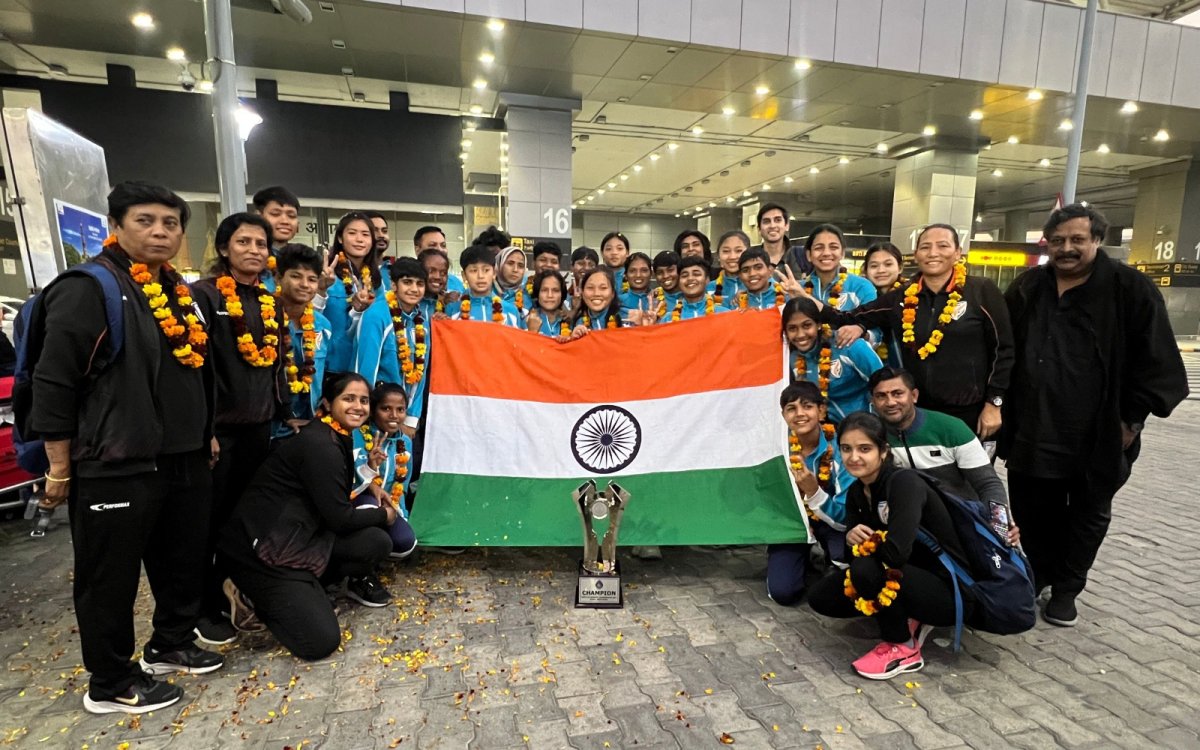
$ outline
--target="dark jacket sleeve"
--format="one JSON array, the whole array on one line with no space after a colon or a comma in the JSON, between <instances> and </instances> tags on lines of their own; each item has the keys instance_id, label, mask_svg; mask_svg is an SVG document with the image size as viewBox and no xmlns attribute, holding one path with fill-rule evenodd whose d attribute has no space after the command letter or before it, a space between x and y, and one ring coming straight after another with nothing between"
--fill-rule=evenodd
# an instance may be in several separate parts
<instances>
[{"instance_id":1,"label":"dark jacket sleeve","mask_svg":"<svg viewBox=\"0 0 1200 750\"><path fill-rule=\"evenodd\" d=\"M1128 424L1143 423L1150 413L1164 419L1189 393L1187 375L1161 294L1147 278L1139 273L1130 280L1130 294L1126 295L1129 318L1126 324L1125 338L1127 346L1125 357L1125 371L1122 375L1123 392L1119 395L1121 420Z\"/></svg>"},{"instance_id":2,"label":"dark jacket sleeve","mask_svg":"<svg viewBox=\"0 0 1200 750\"><path fill-rule=\"evenodd\" d=\"M45 439L53 440L75 437L78 426L78 397L83 388L90 364L107 331L105 307L97 281L83 276L70 276L60 280L45 291L39 304L44 305L43 346L32 374L33 395L30 419L33 430Z\"/></svg>"},{"instance_id":3,"label":"dark jacket sleeve","mask_svg":"<svg viewBox=\"0 0 1200 750\"><path fill-rule=\"evenodd\" d=\"M345 463L350 460L345 451L325 434L312 435L316 449L310 460L304 460L299 468L300 480L310 496L326 527L338 535L372 526L386 525L387 515L383 508L369 506L357 508L350 503L349 475Z\"/></svg>"},{"instance_id":4,"label":"dark jacket sleeve","mask_svg":"<svg viewBox=\"0 0 1200 750\"><path fill-rule=\"evenodd\" d=\"M988 399L998 396L1003 397L1010 385L1015 358L1014 336L1008 304L1000 290L993 282L985 279L981 287L982 307L989 323L985 328L989 348L993 353L993 361L984 396Z\"/></svg>"},{"instance_id":5,"label":"dark jacket sleeve","mask_svg":"<svg viewBox=\"0 0 1200 750\"><path fill-rule=\"evenodd\" d=\"M895 330L899 336L896 311L903 301L903 290L897 289L888 292L868 303L857 307L849 311L841 311L827 304L823 305L820 314L820 323L826 323L836 328L845 325L859 325L865 330L876 328L883 330Z\"/></svg>"},{"instance_id":6,"label":"dark jacket sleeve","mask_svg":"<svg viewBox=\"0 0 1200 750\"><path fill-rule=\"evenodd\" d=\"M876 553L880 561L891 567L900 567L908 561L915 543L929 490L928 485L916 472L908 470L896 471L886 484L888 508L887 537Z\"/></svg>"}]
</instances>

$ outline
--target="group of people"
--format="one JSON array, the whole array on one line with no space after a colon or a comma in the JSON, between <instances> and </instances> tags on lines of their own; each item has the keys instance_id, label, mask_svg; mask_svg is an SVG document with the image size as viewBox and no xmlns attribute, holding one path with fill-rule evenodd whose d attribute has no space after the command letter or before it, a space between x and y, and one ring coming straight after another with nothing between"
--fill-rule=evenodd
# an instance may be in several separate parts
<instances>
[{"instance_id":1,"label":"group of people","mask_svg":"<svg viewBox=\"0 0 1200 750\"><path fill-rule=\"evenodd\" d=\"M96 262L115 278L125 302L119 344L95 274L67 270L38 296L31 337L33 402L29 425L47 448L46 503L69 503L75 556L75 601L85 664L92 676L84 706L94 712L151 710L179 701L181 689L152 675L218 670L223 657L195 644L228 644L240 630L267 629L298 658L320 659L336 649L341 635L329 591L337 588L365 606L384 606L392 599L375 573L384 559L410 556L418 543L407 516L417 496L433 326L439 319L468 319L515 327L565 343L601 330L675 322L750 309L779 309L793 377L781 396L793 475L826 560L843 565L808 587L810 544L769 546L767 592L781 605L808 599L824 615L876 615L883 642L854 665L865 677L884 678L920 667L923 633L954 620L953 585L914 541L918 529L928 530L952 553L957 545L936 492L909 468L932 474L960 495L1007 503L986 445L997 439L1010 468L1011 543L1024 542L1040 587L1050 587L1045 619L1067 626L1107 526L1112 497L1127 477L1147 414L1166 415L1186 394L1186 381L1161 298L1145 278L1098 252L1106 226L1098 212L1076 204L1054 212L1045 227L1050 262L1021 276L1004 295L992 282L966 273L958 233L946 224L929 225L916 239L914 276L902 278L906 258L889 242L870 247L861 277L843 268L845 238L835 225L820 225L800 245L790 243L786 208L766 203L757 215L762 244L735 230L712 242L696 229L682 232L671 250L649 256L616 232L566 258L555 243L537 242L529 258L493 227L458 255L461 278L453 274L444 231L424 226L414 237L413 256L388 257L387 221L379 213L349 212L338 222L327 254L296 243L300 201L281 186L254 195L254 210L226 216L215 231L216 262L206 277L188 286L172 266L190 214L186 202L164 187L132 181L115 186L108 199L112 234ZM143 563L155 598L154 632L136 663L132 605Z\"/></svg>"}]
</instances>

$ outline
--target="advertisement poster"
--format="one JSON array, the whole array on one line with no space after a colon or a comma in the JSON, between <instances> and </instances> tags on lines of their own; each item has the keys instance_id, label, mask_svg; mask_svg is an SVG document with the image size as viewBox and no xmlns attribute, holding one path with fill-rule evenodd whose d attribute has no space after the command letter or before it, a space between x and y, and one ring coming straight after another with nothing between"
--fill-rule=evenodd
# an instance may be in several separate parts
<instances>
[{"instance_id":1,"label":"advertisement poster","mask_svg":"<svg viewBox=\"0 0 1200 750\"><path fill-rule=\"evenodd\" d=\"M54 201L59 235L67 267L71 267L98 255L108 234L108 222L105 216L81 207L55 199Z\"/></svg>"}]
</instances>

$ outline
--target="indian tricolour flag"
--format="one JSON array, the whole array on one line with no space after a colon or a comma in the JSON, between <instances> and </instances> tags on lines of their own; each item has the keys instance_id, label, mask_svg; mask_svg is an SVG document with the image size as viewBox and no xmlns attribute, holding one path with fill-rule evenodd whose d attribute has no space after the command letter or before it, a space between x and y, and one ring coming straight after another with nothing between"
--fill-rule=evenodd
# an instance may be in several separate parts
<instances>
[{"instance_id":1,"label":"indian tricolour flag","mask_svg":"<svg viewBox=\"0 0 1200 750\"><path fill-rule=\"evenodd\" d=\"M622 545L802 542L809 538L788 465L785 427L777 401L787 378L777 310L731 313L665 325L593 332L566 345L529 332L484 322L438 321L433 324L427 430L420 483L411 521L422 543L438 545L581 545L581 522L570 492L591 479L603 490L611 479L632 493L618 536Z\"/></svg>"}]
</instances>

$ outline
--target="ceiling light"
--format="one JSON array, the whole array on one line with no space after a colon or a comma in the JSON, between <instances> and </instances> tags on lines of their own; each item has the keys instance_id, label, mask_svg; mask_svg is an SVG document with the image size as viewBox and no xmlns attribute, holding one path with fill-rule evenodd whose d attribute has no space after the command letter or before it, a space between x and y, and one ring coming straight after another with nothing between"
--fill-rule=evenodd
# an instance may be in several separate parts
<instances>
[{"instance_id":1,"label":"ceiling light","mask_svg":"<svg viewBox=\"0 0 1200 750\"><path fill-rule=\"evenodd\" d=\"M708 204L710 208L715 208L717 204L715 202L711 202Z\"/></svg>"},{"instance_id":2,"label":"ceiling light","mask_svg":"<svg viewBox=\"0 0 1200 750\"><path fill-rule=\"evenodd\" d=\"M473 142L469 139L464 139L460 142L463 149L469 149Z\"/></svg>"},{"instance_id":3,"label":"ceiling light","mask_svg":"<svg viewBox=\"0 0 1200 750\"><path fill-rule=\"evenodd\" d=\"M478 90L483 90L487 88L487 81L483 79L476 79L473 83L473 87Z\"/></svg>"},{"instance_id":4,"label":"ceiling light","mask_svg":"<svg viewBox=\"0 0 1200 750\"><path fill-rule=\"evenodd\" d=\"M1032 89L1027 92L1026 96L1027 100L1032 101L1041 101L1044 97L1044 93L1036 89Z\"/></svg>"},{"instance_id":5,"label":"ceiling light","mask_svg":"<svg viewBox=\"0 0 1200 750\"><path fill-rule=\"evenodd\" d=\"M493 33L500 33L505 27L504 21L497 19L489 19L486 24L486 28Z\"/></svg>"},{"instance_id":6,"label":"ceiling light","mask_svg":"<svg viewBox=\"0 0 1200 750\"><path fill-rule=\"evenodd\" d=\"M850 163L850 159L846 156L841 156L839 159L838 163L841 165L846 165Z\"/></svg>"},{"instance_id":7,"label":"ceiling light","mask_svg":"<svg viewBox=\"0 0 1200 750\"><path fill-rule=\"evenodd\" d=\"M656 153L651 153L653 154L650 154L649 158L652 162L656 161L660 159L660 155Z\"/></svg>"},{"instance_id":8,"label":"ceiling light","mask_svg":"<svg viewBox=\"0 0 1200 750\"><path fill-rule=\"evenodd\" d=\"M617 183L615 182L610 182L606 184L610 190L617 187Z\"/></svg>"},{"instance_id":9,"label":"ceiling light","mask_svg":"<svg viewBox=\"0 0 1200 750\"><path fill-rule=\"evenodd\" d=\"M1073 129L1073 123L1071 119L1065 118L1059 123L1058 129L1062 131L1068 131Z\"/></svg>"},{"instance_id":10,"label":"ceiling light","mask_svg":"<svg viewBox=\"0 0 1200 750\"><path fill-rule=\"evenodd\" d=\"M681 214L677 213L673 215L676 218L680 218Z\"/></svg>"},{"instance_id":11,"label":"ceiling light","mask_svg":"<svg viewBox=\"0 0 1200 750\"><path fill-rule=\"evenodd\" d=\"M983 218L982 214L977 214L976 218L975 219L976 223L981 223L983 222Z\"/></svg>"},{"instance_id":12,"label":"ceiling light","mask_svg":"<svg viewBox=\"0 0 1200 750\"><path fill-rule=\"evenodd\" d=\"M767 183L763 183L762 188L762 190L766 191L771 189L771 186Z\"/></svg>"},{"instance_id":13,"label":"ceiling light","mask_svg":"<svg viewBox=\"0 0 1200 750\"><path fill-rule=\"evenodd\" d=\"M674 142L672 142L668 144L668 149L672 151L675 151L679 146L680 145Z\"/></svg>"},{"instance_id":14,"label":"ceiling light","mask_svg":"<svg viewBox=\"0 0 1200 750\"><path fill-rule=\"evenodd\" d=\"M742 195L744 196L742 197L750 197L751 195L750 191L746 190L744 190Z\"/></svg>"},{"instance_id":15,"label":"ceiling light","mask_svg":"<svg viewBox=\"0 0 1200 750\"><path fill-rule=\"evenodd\" d=\"M969 119L976 121L980 121L984 118L984 114L982 110L978 109L973 109L969 115Z\"/></svg>"},{"instance_id":16,"label":"ceiling light","mask_svg":"<svg viewBox=\"0 0 1200 750\"><path fill-rule=\"evenodd\" d=\"M465 152L461 152L459 156L461 160L466 160L469 156L468 152L463 151Z\"/></svg>"},{"instance_id":17,"label":"ceiling light","mask_svg":"<svg viewBox=\"0 0 1200 750\"><path fill-rule=\"evenodd\" d=\"M937 128L933 125L926 125L922 131L922 135L927 137L931 137L937 134Z\"/></svg>"},{"instance_id":18,"label":"ceiling light","mask_svg":"<svg viewBox=\"0 0 1200 750\"><path fill-rule=\"evenodd\" d=\"M770 89L766 86L760 85L755 88L755 93L760 96L766 95L770 93Z\"/></svg>"},{"instance_id":19,"label":"ceiling light","mask_svg":"<svg viewBox=\"0 0 1200 750\"><path fill-rule=\"evenodd\" d=\"M704 131L701 126L698 125L691 128L691 131L693 135L697 136L701 135Z\"/></svg>"},{"instance_id":20,"label":"ceiling light","mask_svg":"<svg viewBox=\"0 0 1200 750\"><path fill-rule=\"evenodd\" d=\"M1133 101L1126 101L1120 109L1120 112L1126 114L1131 114L1135 113L1139 111L1139 107L1137 103Z\"/></svg>"},{"instance_id":21,"label":"ceiling light","mask_svg":"<svg viewBox=\"0 0 1200 750\"><path fill-rule=\"evenodd\" d=\"M166 58L171 61L176 62L186 62L187 59L185 51L181 48L177 47L172 47L166 50Z\"/></svg>"},{"instance_id":22,"label":"ceiling light","mask_svg":"<svg viewBox=\"0 0 1200 750\"><path fill-rule=\"evenodd\" d=\"M154 18L148 13L144 12L140 12L134 14L131 18L131 23L137 28L141 30L149 30L154 28L155 24Z\"/></svg>"},{"instance_id":23,"label":"ceiling light","mask_svg":"<svg viewBox=\"0 0 1200 750\"><path fill-rule=\"evenodd\" d=\"M1169 140L1170 136L1169 132L1165 129L1161 129L1153 136L1153 140L1160 142L1165 142Z\"/></svg>"},{"instance_id":24,"label":"ceiling light","mask_svg":"<svg viewBox=\"0 0 1200 750\"><path fill-rule=\"evenodd\" d=\"M208 80L201 80L198 84L198 88L201 92L208 93L212 91L214 87L213 81Z\"/></svg>"},{"instance_id":25,"label":"ceiling light","mask_svg":"<svg viewBox=\"0 0 1200 750\"><path fill-rule=\"evenodd\" d=\"M240 104L235 111L235 119L237 123L239 132L239 136L242 141L246 141L255 127L263 122L263 118L253 110L246 107L245 105Z\"/></svg>"},{"instance_id":26,"label":"ceiling light","mask_svg":"<svg viewBox=\"0 0 1200 750\"><path fill-rule=\"evenodd\" d=\"M590 201L594 201L595 196L594 195L591 195L587 196L586 200L590 202Z\"/></svg>"},{"instance_id":27,"label":"ceiling light","mask_svg":"<svg viewBox=\"0 0 1200 750\"><path fill-rule=\"evenodd\" d=\"M1108 154L1111 150L1107 144L1103 143L1097 147L1097 152L1101 154Z\"/></svg>"},{"instance_id":28,"label":"ceiling light","mask_svg":"<svg viewBox=\"0 0 1200 750\"><path fill-rule=\"evenodd\" d=\"M483 109L481 105L472 105L469 109L470 113L474 115L478 115L482 113Z\"/></svg>"},{"instance_id":29,"label":"ceiling light","mask_svg":"<svg viewBox=\"0 0 1200 750\"><path fill-rule=\"evenodd\" d=\"M686 216L690 215L691 211L690 209L686 209L683 211L683 215Z\"/></svg>"},{"instance_id":30,"label":"ceiling light","mask_svg":"<svg viewBox=\"0 0 1200 750\"><path fill-rule=\"evenodd\" d=\"M483 51L480 55L478 59L482 63L486 65L491 65L495 60L494 54L488 51Z\"/></svg>"},{"instance_id":31,"label":"ceiling light","mask_svg":"<svg viewBox=\"0 0 1200 750\"><path fill-rule=\"evenodd\" d=\"M1051 163L1050 159L1046 158L1039 159L1038 165L1042 167L1050 167Z\"/></svg>"},{"instance_id":32,"label":"ceiling light","mask_svg":"<svg viewBox=\"0 0 1200 750\"><path fill-rule=\"evenodd\" d=\"M621 174L619 178L622 181L627 181L629 178L629 176L626 172L625 174Z\"/></svg>"},{"instance_id":33,"label":"ceiling light","mask_svg":"<svg viewBox=\"0 0 1200 750\"><path fill-rule=\"evenodd\" d=\"M784 182L789 184L793 182L794 180L791 176L787 176L784 178Z\"/></svg>"},{"instance_id":34,"label":"ceiling light","mask_svg":"<svg viewBox=\"0 0 1200 750\"><path fill-rule=\"evenodd\" d=\"M500 149L503 151L507 151L509 147L508 143L503 141L500 145Z\"/></svg>"},{"instance_id":35,"label":"ceiling light","mask_svg":"<svg viewBox=\"0 0 1200 750\"><path fill-rule=\"evenodd\" d=\"M640 165L634 165L632 169L635 173L638 172L642 171L643 167Z\"/></svg>"},{"instance_id":36,"label":"ceiling light","mask_svg":"<svg viewBox=\"0 0 1200 750\"><path fill-rule=\"evenodd\" d=\"M597 194L602 195L604 195L606 191L602 188L597 190Z\"/></svg>"},{"instance_id":37,"label":"ceiling light","mask_svg":"<svg viewBox=\"0 0 1200 750\"><path fill-rule=\"evenodd\" d=\"M726 198L726 203L731 203L735 201L735 198L732 196L730 196Z\"/></svg>"},{"instance_id":38,"label":"ceiling light","mask_svg":"<svg viewBox=\"0 0 1200 750\"><path fill-rule=\"evenodd\" d=\"M1003 176L1003 171L997 168L992 171L992 176L997 178Z\"/></svg>"},{"instance_id":39,"label":"ceiling light","mask_svg":"<svg viewBox=\"0 0 1200 750\"><path fill-rule=\"evenodd\" d=\"M809 174L815 175L820 173L820 168L816 166L812 166L809 170Z\"/></svg>"},{"instance_id":40,"label":"ceiling light","mask_svg":"<svg viewBox=\"0 0 1200 750\"><path fill-rule=\"evenodd\" d=\"M875 150L880 153L887 153L889 149L888 144L881 142L876 145Z\"/></svg>"},{"instance_id":41,"label":"ceiling light","mask_svg":"<svg viewBox=\"0 0 1200 750\"><path fill-rule=\"evenodd\" d=\"M726 106L722 108L722 113L726 116L731 116L735 114L735 109L730 106Z\"/></svg>"},{"instance_id":42,"label":"ceiling light","mask_svg":"<svg viewBox=\"0 0 1200 750\"><path fill-rule=\"evenodd\" d=\"M1007 143L1011 145L1016 145L1020 143L1019 137L1015 135L1010 135L1007 140Z\"/></svg>"},{"instance_id":43,"label":"ceiling light","mask_svg":"<svg viewBox=\"0 0 1200 750\"><path fill-rule=\"evenodd\" d=\"M795 69L800 70L807 70L811 68L812 64L809 60L805 59L797 59L794 64Z\"/></svg>"},{"instance_id":44,"label":"ceiling light","mask_svg":"<svg viewBox=\"0 0 1200 750\"><path fill-rule=\"evenodd\" d=\"M508 162L508 158L506 155L502 155L499 157L499 161L503 164Z\"/></svg>"}]
</instances>

